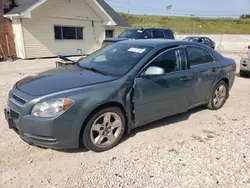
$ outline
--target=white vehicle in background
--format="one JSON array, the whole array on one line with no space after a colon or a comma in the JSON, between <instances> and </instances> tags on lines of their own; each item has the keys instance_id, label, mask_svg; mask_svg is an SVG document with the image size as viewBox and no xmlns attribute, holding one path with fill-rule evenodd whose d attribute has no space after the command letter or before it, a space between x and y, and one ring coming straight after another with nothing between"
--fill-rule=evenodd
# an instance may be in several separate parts
<instances>
[{"instance_id":1,"label":"white vehicle in background","mask_svg":"<svg viewBox=\"0 0 250 188\"><path fill-rule=\"evenodd\" d=\"M250 75L250 44L247 49L241 59L240 64L240 76L243 77Z\"/></svg>"}]
</instances>

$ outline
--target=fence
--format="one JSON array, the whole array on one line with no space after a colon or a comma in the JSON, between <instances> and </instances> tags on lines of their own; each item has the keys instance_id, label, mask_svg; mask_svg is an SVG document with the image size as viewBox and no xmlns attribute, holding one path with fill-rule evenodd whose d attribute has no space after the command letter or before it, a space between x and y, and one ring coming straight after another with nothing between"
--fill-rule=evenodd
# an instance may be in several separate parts
<instances>
[{"instance_id":1,"label":"fence","mask_svg":"<svg viewBox=\"0 0 250 188\"><path fill-rule=\"evenodd\" d=\"M11 21L0 16L0 59L2 56L5 60L6 59L10 57L16 56L15 47L14 36L13 34Z\"/></svg>"}]
</instances>

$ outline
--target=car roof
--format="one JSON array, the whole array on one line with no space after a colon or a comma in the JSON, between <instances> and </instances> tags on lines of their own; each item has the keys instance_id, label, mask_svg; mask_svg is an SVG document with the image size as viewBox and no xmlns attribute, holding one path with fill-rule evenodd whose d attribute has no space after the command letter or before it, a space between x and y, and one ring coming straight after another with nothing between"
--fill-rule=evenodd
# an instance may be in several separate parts
<instances>
[{"instance_id":1,"label":"car roof","mask_svg":"<svg viewBox=\"0 0 250 188\"><path fill-rule=\"evenodd\" d=\"M169 30L172 31L171 29L167 28L129 28L125 30L144 30L142 31L154 29Z\"/></svg>"},{"instance_id":2,"label":"car roof","mask_svg":"<svg viewBox=\"0 0 250 188\"><path fill-rule=\"evenodd\" d=\"M191 36L189 37L185 37L187 38L191 38L189 39L196 38L203 38L212 40L210 38L202 36Z\"/></svg>"},{"instance_id":3,"label":"car roof","mask_svg":"<svg viewBox=\"0 0 250 188\"><path fill-rule=\"evenodd\" d=\"M191 45L195 45L200 46L200 44L187 41L171 39L139 39L137 40L127 40L119 42L119 43L123 43L130 44L146 46L155 47L162 45L165 47L176 45L186 45L190 44Z\"/></svg>"},{"instance_id":4,"label":"car roof","mask_svg":"<svg viewBox=\"0 0 250 188\"><path fill-rule=\"evenodd\" d=\"M205 37L195 36L192 36L188 37L185 38L203 38Z\"/></svg>"}]
</instances>

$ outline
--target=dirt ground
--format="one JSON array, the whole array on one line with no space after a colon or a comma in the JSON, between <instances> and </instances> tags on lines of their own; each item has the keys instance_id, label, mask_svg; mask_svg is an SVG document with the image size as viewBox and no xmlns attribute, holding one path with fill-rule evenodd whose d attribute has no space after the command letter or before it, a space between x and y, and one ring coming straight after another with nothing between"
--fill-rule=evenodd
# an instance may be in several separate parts
<instances>
[{"instance_id":1,"label":"dirt ground","mask_svg":"<svg viewBox=\"0 0 250 188\"><path fill-rule=\"evenodd\" d=\"M3 114L3 110L6 104L7 95L8 91L16 81L26 76L55 66L53 58L45 60L37 60L9 62L0 63L0 188L7 188L56 187L60 188L83 187L93 188L98 187L141 187L158 188L165 187L169 188L176 187L194 188L199 187L206 187L245 188L250 187L250 79L237 77L229 98L224 107L218 111L211 111L201 107L197 108L186 113L175 116L144 126L133 131L131 135L116 147L109 151L102 153L96 153L82 149L66 151L57 151L30 146L22 141L14 132L8 129ZM227 53L227 57L232 57L239 63L240 56Z\"/></svg>"}]
</instances>

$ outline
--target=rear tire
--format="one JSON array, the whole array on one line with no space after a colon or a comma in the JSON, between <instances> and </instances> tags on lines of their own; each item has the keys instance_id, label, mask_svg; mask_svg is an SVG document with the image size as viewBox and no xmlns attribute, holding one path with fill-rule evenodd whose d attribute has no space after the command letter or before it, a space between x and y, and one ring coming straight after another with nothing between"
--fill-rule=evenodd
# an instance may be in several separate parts
<instances>
[{"instance_id":1,"label":"rear tire","mask_svg":"<svg viewBox=\"0 0 250 188\"><path fill-rule=\"evenodd\" d=\"M115 107L109 107L111 108L106 108L98 111L90 118L84 130L82 136L83 134L82 141L86 148L95 152L101 152L106 151L112 148L118 144L121 140L124 134L126 126L126 121L124 113L119 108Z\"/></svg>"},{"instance_id":2,"label":"rear tire","mask_svg":"<svg viewBox=\"0 0 250 188\"><path fill-rule=\"evenodd\" d=\"M214 110L218 110L223 107L226 101L228 94L229 91L228 88L227 84L223 81L219 81L221 82L217 83L213 90L211 97L210 95L209 103L205 106L209 109Z\"/></svg>"}]
</instances>

